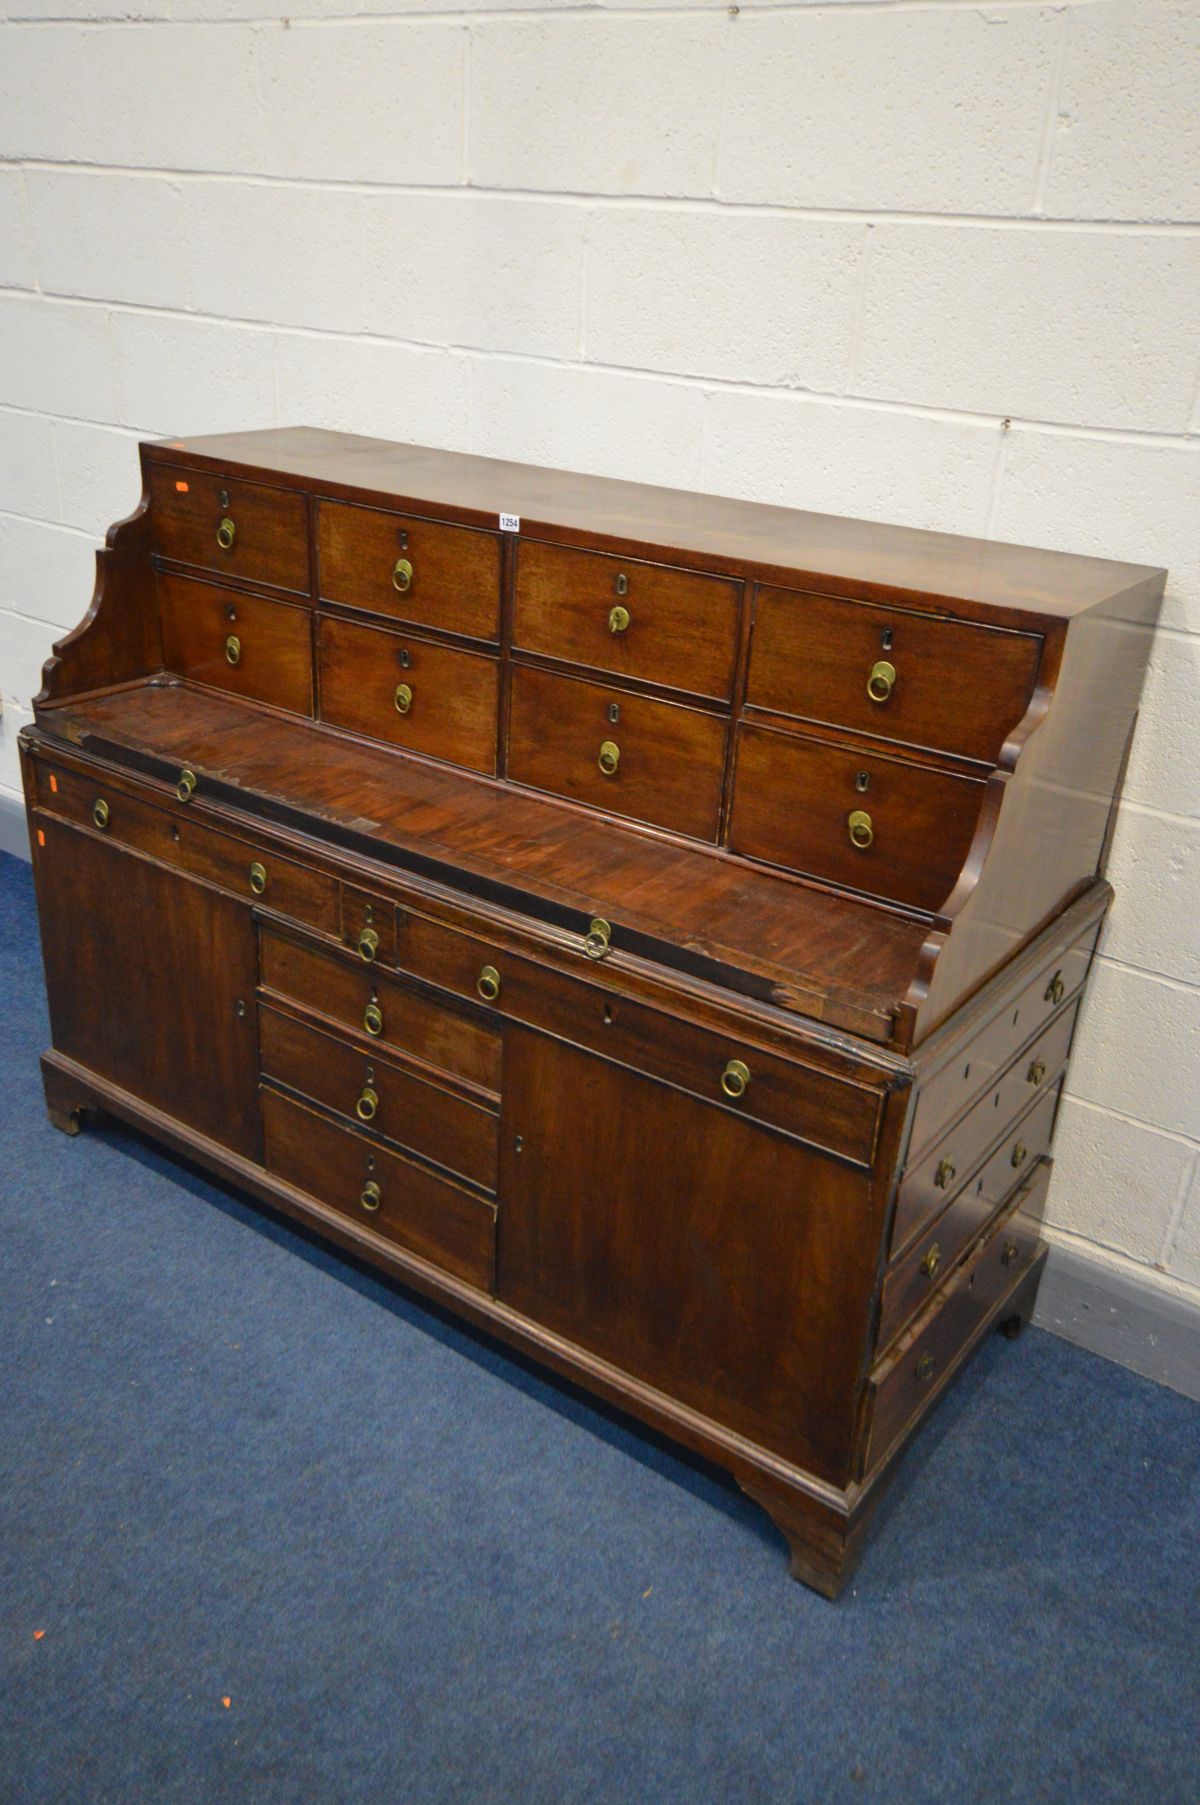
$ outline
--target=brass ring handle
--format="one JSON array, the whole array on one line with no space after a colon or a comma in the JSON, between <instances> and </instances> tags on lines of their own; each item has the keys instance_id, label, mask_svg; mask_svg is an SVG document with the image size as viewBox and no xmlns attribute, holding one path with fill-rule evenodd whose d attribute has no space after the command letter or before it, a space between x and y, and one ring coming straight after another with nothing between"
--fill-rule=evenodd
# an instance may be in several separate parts
<instances>
[{"instance_id":1,"label":"brass ring handle","mask_svg":"<svg viewBox=\"0 0 1200 1805\"><path fill-rule=\"evenodd\" d=\"M227 551L232 548L235 536L235 524L232 518L225 516L220 521L216 532L217 542L221 549Z\"/></svg>"},{"instance_id":2,"label":"brass ring handle","mask_svg":"<svg viewBox=\"0 0 1200 1805\"><path fill-rule=\"evenodd\" d=\"M394 694L394 704L398 713L405 716L410 711L413 700L413 690L408 684L402 683L396 687Z\"/></svg>"},{"instance_id":3,"label":"brass ring handle","mask_svg":"<svg viewBox=\"0 0 1200 1805\"><path fill-rule=\"evenodd\" d=\"M1013 1148L1011 1155L1011 1165L1015 1168L1019 1168L1025 1161L1028 1156L1028 1150L1024 1143L1018 1142Z\"/></svg>"},{"instance_id":4,"label":"brass ring handle","mask_svg":"<svg viewBox=\"0 0 1200 1805\"><path fill-rule=\"evenodd\" d=\"M384 1020L382 1012L377 1003L371 1002L364 1009L363 1024L367 1032L375 1037L382 1034L384 1026Z\"/></svg>"},{"instance_id":5,"label":"brass ring handle","mask_svg":"<svg viewBox=\"0 0 1200 1805\"><path fill-rule=\"evenodd\" d=\"M360 1203L363 1209L370 1212L376 1211L380 1208L381 1200L381 1192L379 1184L374 1181L367 1181L360 1195Z\"/></svg>"},{"instance_id":6,"label":"brass ring handle","mask_svg":"<svg viewBox=\"0 0 1200 1805\"><path fill-rule=\"evenodd\" d=\"M1001 1256L1001 1263L1006 1267L1014 1265L1020 1256L1020 1248L1018 1244L1010 1241L1005 1244Z\"/></svg>"},{"instance_id":7,"label":"brass ring handle","mask_svg":"<svg viewBox=\"0 0 1200 1805\"><path fill-rule=\"evenodd\" d=\"M378 952L380 942L378 932L369 926L365 926L361 931L357 943L357 950L361 959L365 962L373 962Z\"/></svg>"},{"instance_id":8,"label":"brass ring handle","mask_svg":"<svg viewBox=\"0 0 1200 1805\"><path fill-rule=\"evenodd\" d=\"M850 841L857 849L864 850L872 845L874 837L873 825L871 815L863 810L854 810L848 815L847 825Z\"/></svg>"},{"instance_id":9,"label":"brass ring handle","mask_svg":"<svg viewBox=\"0 0 1200 1805\"><path fill-rule=\"evenodd\" d=\"M225 659L232 666L237 666L240 661L242 647L239 637L235 635L229 635L225 642Z\"/></svg>"},{"instance_id":10,"label":"brass ring handle","mask_svg":"<svg viewBox=\"0 0 1200 1805\"><path fill-rule=\"evenodd\" d=\"M629 611L622 604L617 604L610 609L608 617L608 624L610 632L615 635L621 634L628 630L631 619Z\"/></svg>"},{"instance_id":11,"label":"brass ring handle","mask_svg":"<svg viewBox=\"0 0 1200 1805\"><path fill-rule=\"evenodd\" d=\"M874 664L867 681L867 693L873 702L881 704L889 699L896 681L897 673L895 667L887 660L880 660Z\"/></svg>"},{"instance_id":12,"label":"brass ring handle","mask_svg":"<svg viewBox=\"0 0 1200 1805\"><path fill-rule=\"evenodd\" d=\"M371 1121L377 1113L379 1101L377 1094L371 1087L366 1086L356 1101L355 1108L356 1114L360 1120L367 1122Z\"/></svg>"},{"instance_id":13,"label":"brass ring handle","mask_svg":"<svg viewBox=\"0 0 1200 1805\"><path fill-rule=\"evenodd\" d=\"M249 885L253 893L260 896L265 892L267 885L267 871L261 862L255 861L249 866Z\"/></svg>"},{"instance_id":14,"label":"brass ring handle","mask_svg":"<svg viewBox=\"0 0 1200 1805\"><path fill-rule=\"evenodd\" d=\"M749 1069L743 1061L735 1059L729 1061L723 1071L720 1080L722 1090L729 1098L738 1099L744 1095L750 1082L751 1075Z\"/></svg>"},{"instance_id":15,"label":"brass ring handle","mask_svg":"<svg viewBox=\"0 0 1200 1805\"><path fill-rule=\"evenodd\" d=\"M618 768L620 756L619 746L614 741L606 740L601 745L599 751L598 762L600 770L607 776L612 776L616 774Z\"/></svg>"},{"instance_id":16,"label":"brass ring handle","mask_svg":"<svg viewBox=\"0 0 1200 1805\"><path fill-rule=\"evenodd\" d=\"M923 1383L931 1379L936 1369L936 1361L930 1353L925 1352L918 1359L915 1370L917 1379Z\"/></svg>"},{"instance_id":17,"label":"brass ring handle","mask_svg":"<svg viewBox=\"0 0 1200 1805\"><path fill-rule=\"evenodd\" d=\"M1049 983L1044 994L1044 1000L1056 1004L1061 1001L1065 993L1065 987L1061 971L1056 971Z\"/></svg>"},{"instance_id":18,"label":"brass ring handle","mask_svg":"<svg viewBox=\"0 0 1200 1805\"><path fill-rule=\"evenodd\" d=\"M476 981L476 991L482 999L489 1002L493 1002L499 997L501 989L501 979L498 971L494 966L487 964L481 970Z\"/></svg>"},{"instance_id":19,"label":"brass ring handle","mask_svg":"<svg viewBox=\"0 0 1200 1805\"><path fill-rule=\"evenodd\" d=\"M921 1262L919 1269L923 1275L929 1279L933 1278L939 1270L941 1259L939 1243L934 1242L929 1248Z\"/></svg>"},{"instance_id":20,"label":"brass ring handle","mask_svg":"<svg viewBox=\"0 0 1200 1805\"><path fill-rule=\"evenodd\" d=\"M92 809L92 819L96 827L101 830L106 830L110 817L109 804L102 798L98 798L94 803Z\"/></svg>"},{"instance_id":21,"label":"brass ring handle","mask_svg":"<svg viewBox=\"0 0 1200 1805\"><path fill-rule=\"evenodd\" d=\"M189 769L185 768L181 772L176 788L177 797L182 802L188 802L197 787L197 778L195 773Z\"/></svg>"},{"instance_id":22,"label":"brass ring handle","mask_svg":"<svg viewBox=\"0 0 1200 1805\"><path fill-rule=\"evenodd\" d=\"M1027 1082L1035 1086L1040 1085L1046 1074L1046 1065L1042 1059L1038 1058L1033 1061L1027 1072Z\"/></svg>"},{"instance_id":23,"label":"brass ring handle","mask_svg":"<svg viewBox=\"0 0 1200 1805\"><path fill-rule=\"evenodd\" d=\"M392 585L400 593L406 593L411 587L414 575L413 564L406 558L399 558L395 564L392 574Z\"/></svg>"},{"instance_id":24,"label":"brass ring handle","mask_svg":"<svg viewBox=\"0 0 1200 1805\"><path fill-rule=\"evenodd\" d=\"M956 1168L949 1157L942 1159L935 1174L934 1183L936 1188L945 1189L952 1183L956 1175Z\"/></svg>"},{"instance_id":25,"label":"brass ring handle","mask_svg":"<svg viewBox=\"0 0 1200 1805\"><path fill-rule=\"evenodd\" d=\"M602 918L593 918L584 939L584 951L590 959L597 960L604 959L610 950L611 926L608 921Z\"/></svg>"}]
</instances>

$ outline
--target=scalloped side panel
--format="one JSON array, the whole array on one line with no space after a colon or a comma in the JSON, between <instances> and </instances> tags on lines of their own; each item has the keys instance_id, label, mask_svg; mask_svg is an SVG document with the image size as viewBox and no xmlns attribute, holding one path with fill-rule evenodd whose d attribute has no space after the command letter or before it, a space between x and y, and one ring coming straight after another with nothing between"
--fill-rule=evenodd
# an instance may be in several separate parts
<instances>
[{"instance_id":1,"label":"scalloped side panel","mask_svg":"<svg viewBox=\"0 0 1200 1805\"><path fill-rule=\"evenodd\" d=\"M145 677L162 668L162 650L151 553L151 537L147 498L144 494L133 513L107 530L105 546L96 552L96 579L90 604L81 622L53 646L52 654L43 667L43 684L33 703L35 713L73 696Z\"/></svg>"}]
</instances>

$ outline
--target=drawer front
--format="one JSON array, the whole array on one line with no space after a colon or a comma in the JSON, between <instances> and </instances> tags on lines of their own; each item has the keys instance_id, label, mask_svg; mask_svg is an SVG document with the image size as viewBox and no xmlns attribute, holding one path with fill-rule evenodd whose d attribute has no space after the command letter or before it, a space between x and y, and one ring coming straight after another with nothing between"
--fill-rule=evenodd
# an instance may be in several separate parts
<instances>
[{"instance_id":1,"label":"drawer front","mask_svg":"<svg viewBox=\"0 0 1200 1805\"><path fill-rule=\"evenodd\" d=\"M1023 1190L1014 1206L874 1372L870 1385L870 1426L866 1463L869 1470L885 1455L908 1425L937 1395L993 1309L1029 1269L1037 1253L1040 1205L1035 1204L1028 1215L1022 1205L1027 1195ZM1048 1181L1048 1171L1032 1178L1028 1195L1036 1199L1038 1188Z\"/></svg>"},{"instance_id":2,"label":"drawer front","mask_svg":"<svg viewBox=\"0 0 1200 1805\"><path fill-rule=\"evenodd\" d=\"M513 645L522 649L713 698L726 700L731 695L737 648L740 585L730 580L535 542L519 544L515 590Z\"/></svg>"},{"instance_id":3,"label":"drawer front","mask_svg":"<svg viewBox=\"0 0 1200 1805\"><path fill-rule=\"evenodd\" d=\"M500 611L500 545L497 537L486 532L324 500L318 510L318 552L321 596L326 600L453 633L491 641L498 640Z\"/></svg>"},{"instance_id":4,"label":"drawer front","mask_svg":"<svg viewBox=\"0 0 1200 1805\"><path fill-rule=\"evenodd\" d=\"M485 995L500 1014L533 1026L862 1164L869 1163L874 1147L880 1104L877 1092L749 1045L734 1035L722 1037L583 981L576 980L418 915L404 914L398 932L398 964L429 981L464 996ZM734 1061L744 1070L726 1077Z\"/></svg>"},{"instance_id":5,"label":"drawer front","mask_svg":"<svg viewBox=\"0 0 1200 1805\"><path fill-rule=\"evenodd\" d=\"M703 840L717 839L727 722L722 718L677 705L527 667L513 666L507 773L514 781ZM603 769L601 757L612 765L615 747L615 768Z\"/></svg>"},{"instance_id":6,"label":"drawer front","mask_svg":"<svg viewBox=\"0 0 1200 1805\"><path fill-rule=\"evenodd\" d=\"M356 961L327 953L314 946L265 930L260 941L261 982L267 989L379 1044L398 1050L495 1094L500 1089L501 1045L498 1030L453 1006L446 1007L421 993Z\"/></svg>"},{"instance_id":7,"label":"drawer front","mask_svg":"<svg viewBox=\"0 0 1200 1805\"><path fill-rule=\"evenodd\" d=\"M325 616L320 621L320 708L323 721L409 750L489 775L495 772L499 669L498 660Z\"/></svg>"},{"instance_id":8,"label":"drawer front","mask_svg":"<svg viewBox=\"0 0 1200 1805\"><path fill-rule=\"evenodd\" d=\"M730 826L730 846L741 854L933 912L947 899L965 862L980 811L985 787L983 781L853 748L743 725L739 731L735 789Z\"/></svg>"},{"instance_id":9,"label":"drawer front","mask_svg":"<svg viewBox=\"0 0 1200 1805\"><path fill-rule=\"evenodd\" d=\"M357 953L364 965L380 964L394 967L396 952L396 909L394 904L343 883L341 890L341 937L344 944Z\"/></svg>"},{"instance_id":10,"label":"drawer front","mask_svg":"<svg viewBox=\"0 0 1200 1805\"><path fill-rule=\"evenodd\" d=\"M378 1048L365 1048L335 1037L261 1003L259 1010L262 1075L299 1092L345 1117L349 1126L366 1125L371 1131L418 1153L489 1190L496 1189L498 1120L496 1113L454 1093L426 1077L383 1057Z\"/></svg>"},{"instance_id":11,"label":"drawer front","mask_svg":"<svg viewBox=\"0 0 1200 1805\"><path fill-rule=\"evenodd\" d=\"M308 596L310 586L307 535L307 507L304 495L210 473L155 464L149 467L148 484L156 548L161 557Z\"/></svg>"},{"instance_id":12,"label":"drawer front","mask_svg":"<svg viewBox=\"0 0 1200 1805\"><path fill-rule=\"evenodd\" d=\"M190 680L310 717L313 713L311 612L308 608L238 592L163 572L159 574L158 585L165 666Z\"/></svg>"},{"instance_id":13,"label":"drawer front","mask_svg":"<svg viewBox=\"0 0 1200 1805\"><path fill-rule=\"evenodd\" d=\"M495 1206L359 1134L342 1128L302 1106L271 1091L262 1092L266 1169L359 1226L489 1293L494 1290Z\"/></svg>"},{"instance_id":14,"label":"drawer front","mask_svg":"<svg viewBox=\"0 0 1200 1805\"><path fill-rule=\"evenodd\" d=\"M337 880L280 856L261 843L242 841L213 828L190 812L188 804L162 807L105 784L103 780L38 762L38 799L46 809L89 827L97 825L95 811L100 802L106 811L103 831L109 839L140 851L168 865L327 933L337 933L339 914Z\"/></svg>"},{"instance_id":15,"label":"drawer front","mask_svg":"<svg viewBox=\"0 0 1200 1805\"><path fill-rule=\"evenodd\" d=\"M782 589L763 589L757 593L747 693L747 704L994 764L1008 732L1021 720L1031 695L1041 648L1040 638L968 623Z\"/></svg>"},{"instance_id":16,"label":"drawer front","mask_svg":"<svg viewBox=\"0 0 1200 1805\"><path fill-rule=\"evenodd\" d=\"M1049 1151L1061 1084L1061 1078L1056 1082L1046 1081L1046 1087L1016 1123L992 1112L990 1094L901 1179L890 1244L894 1255L907 1248L913 1237L936 1238L933 1221L964 1190L970 1190L981 1200L995 1208L1028 1167Z\"/></svg>"},{"instance_id":17,"label":"drawer front","mask_svg":"<svg viewBox=\"0 0 1200 1805\"><path fill-rule=\"evenodd\" d=\"M995 1080L1039 1026L1046 1023L1065 998L1077 994L1086 977L1100 930L1097 922L1071 947L1047 960L1034 977L954 1056L921 1082L909 1144L911 1156L919 1156L931 1138L957 1117L969 1101ZM1029 1058L1044 1057L1048 1073L1056 1069L1048 1056L1031 1052Z\"/></svg>"}]
</instances>

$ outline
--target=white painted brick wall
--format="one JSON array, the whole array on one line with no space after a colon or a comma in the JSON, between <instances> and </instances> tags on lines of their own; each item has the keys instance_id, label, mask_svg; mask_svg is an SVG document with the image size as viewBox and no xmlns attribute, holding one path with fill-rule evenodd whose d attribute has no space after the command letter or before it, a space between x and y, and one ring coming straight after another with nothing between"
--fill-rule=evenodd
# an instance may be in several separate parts
<instances>
[{"instance_id":1,"label":"white painted brick wall","mask_svg":"<svg viewBox=\"0 0 1200 1805\"><path fill-rule=\"evenodd\" d=\"M287 21L265 0L0 0L0 800L16 798L15 740L52 638L87 606L93 545L137 501L136 438L300 420L602 473L1169 565L1172 575L1113 852L1118 899L1083 1025L1060 1142L1054 1232L1200 1305L1200 113L1200 0L793 0L732 8L690 0L289 0Z\"/></svg>"}]
</instances>

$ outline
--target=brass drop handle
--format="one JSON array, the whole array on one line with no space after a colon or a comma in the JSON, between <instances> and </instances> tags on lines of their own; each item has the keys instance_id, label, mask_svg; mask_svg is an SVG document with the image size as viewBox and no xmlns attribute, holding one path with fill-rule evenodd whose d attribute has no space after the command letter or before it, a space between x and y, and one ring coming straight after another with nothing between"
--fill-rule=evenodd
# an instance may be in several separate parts
<instances>
[{"instance_id":1,"label":"brass drop handle","mask_svg":"<svg viewBox=\"0 0 1200 1805\"><path fill-rule=\"evenodd\" d=\"M603 918L593 918L584 939L584 951L591 960L601 960L610 952L611 933L611 924Z\"/></svg>"},{"instance_id":2,"label":"brass drop handle","mask_svg":"<svg viewBox=\"0 0 1200 1805\"><path fill-rule=\"evenodd\" d=\"M1020 1256L1020 1248L1018 1244L1010 1241L1005 1244L1001 1256L1001 1264L1008 1267L1016 1263Z\"/></svg>"},{"instance_id":3,"label":"brass drop handle","mask_svg":"<svg viewBox=\"0 0 1200 1805\"><path fill-rule=\"evenodd\" d=\"M185 768L181 772L176 788L177 797L182 803L189 801L197 786L197 776L192 770Z\"/></svg>"},{"instance_id":4,"label":"brass drop handle","mask_svg":"<svg viewBox=\"0 0 1200 1805\"><path fill-rule=\"evenodd\" d=\"M249 883L251 891L256 895L261 896L265 892L267 885L267 872L262 862L254 861L249 868Z\"/></svg>"},{"instance_id":5,"label":"brass drop handle","mask_svg":"<svg viewBox=\"0 0 1200 1805\"><path fill-rule=\"evenodd\" d=\"M849 813L847 825L850 841L858 849L865 850L872 845L874 837L873 825L871 815L863 810L855 810Z\"/></svg>"},{"instance_id":6,"label":"brass drop handle","mask_svg":"<svg viewBox=\"0 0 1200 1805\"><path fill-rule=\"evenodd\" d=\"M370 963L376 958L380 943L378 932L370 926L366 926L361 930L357 943L357 948L360 958L365 962Z\"/></svg>"},{"instance_id":7,"label":"brass drop handle","mask_svg":"<svg viewBox=\"0 0 1200 1805\"><path fill-rule=\"evenodd\" d=\"M1025 1161L1028 1156L1028 1149L1022 1142L1018 1142L1013 1148L1011 1155L1011 1164L1013 1168L1019 1168Z\"/></svg>"},{"instance_id":8,"label":"brass drop handle","mask_svg":"<svg viewBox=\"0 0 1200 1805\"><path fill-rule=\"evenodd\" d=\"M935 1242L929 1248L921 1262L919 1269L926 1278L933 1279L939 1270L941 1259L939 1243Z\"/></svg>"},{"instance_id":9,"label":"brass drop handle","mask_svg":"<svg viewBox=\"0 0 1200 1805\"><path fill-rule=\"evenodd\" d=\"M751 1075L749 1069L743 1061L735 1059L728 1062L721 1075L720 1081L723 1092L732 1099L739 1099L744 1095L750 1082Z\"/></svg>"},{"instance_id":10,"label":"brass drop handle","mask_svg":"<svg viewBox=\"0 0 1200 1805\"><path fill-rule=\"evenodd\" d=\"M413 700L413 690L407 683L401 683L396 688L394 694L394 704L397 712L403 715L407 715L411 708Z\"/></svg>"},{"instance_id":11,"label":"brass drop handle","mask_svg":"<svg viewBox=\"0 0 1200 1805\"><path fill-rule=\"evenodd\" d=\"M363 1024L367 1032L375 1037L382 1034L384 1027L384 1020L382 1011L376 1002L370 1002L364 1009Z\"/></svg>"},{"instance_id":12,"label":"brass drop handle","mask_svg":"<svg viewBox=\"0 0 1200 1805\"><path fill-rule=\"evenodd\" d=\"M610 632L615 635L622 634L628 630L631 618L628 608L618 603L611 608L608 617L608 624Z\"/></svg>"},{"instance_id":13,"label":"brass drop handle","mask_svg":"<svg viewBox=\"0 0 1200 1805\"><path fill-rule=\"evenodd\" d=\"M941 1160L935 1173L934 1182L936 1188L945 1189L952 1183L956 1175L956 1169L950 1158L946 1157Z\"/></svg>"},{"instance_id":14,"label":"brass drop handle","mask_svg":"<svg viewBox=\"0 0 1200 1805\"><path fill-rule=\"evenodd\" d=\"M381 1201L381 1190L379 1184L373 1180L366 1183L360 1195L360 1203L363 1209L369 1212L377 1211L380 1207Z\"/></svg>"},{"instance_id":15,"label":"brass drop handle","mask_svg":"<svg viewBox=\"0 0 1200 1805\"><path fill-rule=\"evenodd\" d=\"M936 1369L936 1361L930 1353L924 1352L918 1359L915 1370L918 1381L925 1383L931 1379Z\"/></svg>"},{"instance_id":16,"label":"brass drop handle","mask_svg":"<svg viewBox=\"0 0 1200 1805\"><path fill-rule=\"evenodd\" d=\"M603 774L610 777L616 774L619 765L620 753L619 746L611 740L607 740L601 743L598 759L599 767Z\"/></svg>"},{"instance_id":17,"label":"brass drop handle","mask_svg":"<svg viewBox=\"0 0 1200 1805\"><path fill-rule=\"evenodd\" d=\"M223 550L227 551L232 548L235 537L235 524L232 518L224 515L219 522L216 535L218 545Z\"/></svg>"},{"instance_id":18,"label":"brass drop handle","mask_svg":"<svg viewBox=\"0 0 1200 1805\"><path fill-rule=\"evenodd\" d=\"M488 964L483 966L476 980L476 989L479 996L487 1002L493 1002L498 999L501 989L501 980L499 972L494 966Z\"/></svg>"},{"instance_id":19,"label":"brass drop handle","mask_svg":"<svg viewBox=\"0 0 1200 1805\"><path fill-rule=\"evenodd\" d=\"M1044 1000L1057 1004L1061 1001L1065 993L1065 987L1061 971L1056 971L1049 983L1044 994Z\"/></svg>"},{"instance_id":20,"label":"brass drop handle","mask_svg":"<svg viewBox=\"0 0 1200 1805\"><path fill-rule=\"evenodd\" d=\"M895 668L889 661L881 660L874 664L867 681L867 692L871 700L878 704L885 703L889 699L896 681L897 673Z\"/></svg>"},{"instance_id":21,"label":"brass drop handle","mask_svg":"<svg viewBox=\"0 0 1200 1805\"><path fill-rule=\"evenodd\" d=\"M235 635L229 635L225 642L225 653L226 661L232 666L237 666L240 661L242 648L240 638Z\"/></svg>"},{"instance_id":22,"label":"brass drop handle","mask_svg":"<svg viewBox=\"0 0 1200 1805\"><path fill-rule=\"evenodd\" d=\"M400 593L407 593L412 584L414 574L413 565L406 557L397 560L392 573L392 585Z\"/></svg>"},{"instance_id":23,"label":"brass drop handle","mask_svg":"<svg viewBox=\"0 0 1200 1805\"><path fill-rule=\"evenodd\" d=\"M109 804L102 798L98 798L94 803L92 809L92 819L96 827L102 831L107 828L110 817Z\"/></svg>"},{"instance_id":24,"label":"brass drop handle","mask_svg":"<svg viewBox=\"0 0 1200 1805\"><path fill-rule=\"evenodd\" d=\"M366 1086L358 1098L355 1105L356 1114L360 1120L367 1122L371 1121L377 1113L379 1101L378 1096L373 1088Z\"/></svg>"},{"instance_id":25,"label":"brass drop handle","mask_svg":"<svg viewBox=\"0 0 1200 1805\"><path fill-rule=\"evenodd\" d=\"M1040 1085L1046 1074L1046 1065L1042 1059L1038 1058L1031 1063L1027 1073L1027 1082L1035 1086Z\"/></svg>"}]
</instances>

